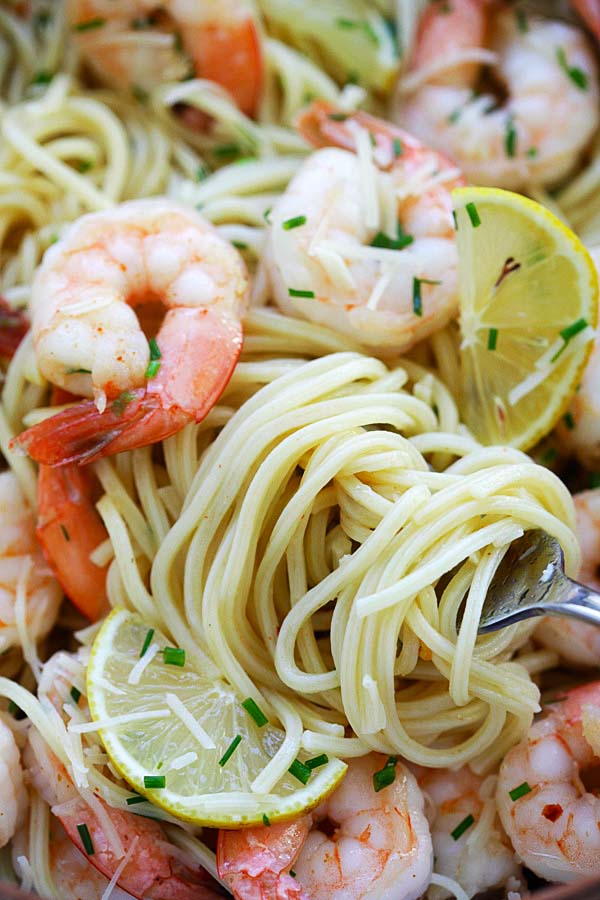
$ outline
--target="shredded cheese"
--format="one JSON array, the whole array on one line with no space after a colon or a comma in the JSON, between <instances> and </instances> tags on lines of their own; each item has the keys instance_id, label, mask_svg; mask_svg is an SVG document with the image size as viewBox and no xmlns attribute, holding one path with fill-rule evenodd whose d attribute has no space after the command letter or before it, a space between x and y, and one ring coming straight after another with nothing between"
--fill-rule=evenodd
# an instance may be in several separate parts
<instances>
[{"instance_id":1,"label":"shredded cheese","mask_svg":"<svg viewBox=\"0 0 600 900\"><path fill-rule=\"evenodd\" d=\"M358 176L362 196L364 221L367 229L380 230L379 190L378 185L379 171L373 161L373 147L371 141L370 132L353 122L348 122L348 126L355 136L357 158L359 171Z\"/></svg>"},{"instance_id":2,"label":"shredded cheese","mask_svg":"<svg viewBox=\"0 0 600 900\"><path fill-rule=\"evenodd\" d=\"M216 749L216 745L214 741L194 717L190 713L178 697L171 693L167 693L165 697L167 704L172 711L187 728L192 735L204 749Z\"/></svg>"},{"instance_id":3,"label":"shredded cheese","mask_svg":"<svg viewBox=\"0 0 600 900\"><path fill-rule=\"evenodd\" d=\"M140 659L135 664L131 670L127 679L129 684L134 685L138 685L140 681L142 674L158 653L160 648L157 643L152 643Z\"/></svg>"},{"instance_id":4,"label":"shredded cheese","mask_svg":"<svg viewBox=\"0 0 600 900\"><path fill-rule=\"evenodd\" d=\"M198 759L198 754L194 751L190 751L173 759L169 767L170 770L175 770L177 771L190 765Z\"/></svg>"},{"instance_id":5,"label":"shredded cheese","mask_svg":"<svg viewBox=\"0 0 600 900\"><path fill-rule=\"evenodd\" d=\"M132 857L139 840L139 835L133 839L125 856L115 871L106 888L102 894L100 900L108 900L112 894L115 887L116 886L123 871L128 864Z\"/></svg>"},{"instance_id":6,"label":"shredded cheese","mask_svg":"<svg viewBox=\"0 0 600 900\"><path fill-rule=\"evenodd\" d=\"M167 709L156 709L158 710L141 711L112 717L108 717L91 722L79 723L69 723L67 731L79 733L86 733L101 730L108 730L135 722L142 721L170 718L171 712Z\"/></svg>"}]
</instances>

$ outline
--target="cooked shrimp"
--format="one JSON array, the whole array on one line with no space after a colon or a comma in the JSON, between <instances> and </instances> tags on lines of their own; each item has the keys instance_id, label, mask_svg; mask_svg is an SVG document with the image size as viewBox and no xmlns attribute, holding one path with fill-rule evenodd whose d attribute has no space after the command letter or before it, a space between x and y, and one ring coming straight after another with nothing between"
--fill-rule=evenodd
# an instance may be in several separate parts
<instances>
[{"instance_id":1,"label":"cooked shrimp","mask_svg":"<svg viewBox=\"0 0 600 900\"><path fill-rule=\"evenodd\" d=\"M219 874L239 900L276 897L280 900L302 900L308 896L312 900L411 900L420 896L429 885L432 869L432 849L430 833L423 810L423 798L413 775L400 763L396 762L394 782L378 793L374 792L373 775L385 765L385 758L372 753L367 757L351 760L342 785L314 811L295 822L236 831L220 831L217 854ZM293 864L295 878L288 874Z\"/></svg>"},{"instance_id":2,"label":"cooked shrimp","mask_svg":"<svg viewBox=\"0 0 600 900\"><path fill-rule=\"evenodd\" d=\"M573 619L548 617L543 619L535 632L536 639L549 648L558 652L563 659L573 666L600 666L600 629L596 626ZM579 581L600 592L600 488L582 492L574 496L578 539L581 549L581 566L578 576Z\"/></svg>"},{"instance_id":3,"label":"cooked shrimp","mask_svg":"<svg viewBox=\"0 0 600 900\"><path fill-rule=\"evenodd\" d=\"M574 169L599 123L597 68L592 49L582 31L565 23L524 15L505 4L479 0L455 0L450 4L428 3L420 21L412 66L402 82L396 120L430 146L449 152L473 183L518 190L532 182L552 186ZM484 63L508 93L507 102L499 102L493 94L478 90L479 75Z\"/></svg>"},{"instance_id":4,"label":"cooked shrimp","mask_svg":"<svg viewBox=\"0 0 600 900\"><path fill-rule=\"evenodd\" d=\"M571 4L581 16L596 37L600 39L600 4L599 0L571 0Z\"/></svg>"},{"instance_id":5,"label":"cooked shrimp","mask_svg":"<svg viewBox=\"0 0 600 900\"><path fill-rule=\"evenodd\" d=\"M389 124L360 112L342 119L325 103L316 103L300 118L300 131L316 145L338 144L310 155L272 209L267 258L275 300L285 312L323 323L369 346L404 350L444 325L457 311L457 261L450 190L461 182L459 174L443 157ZM358 153L348 152L358 146Z\"/></svg>"},{"instance_id":6,"label":"cooked shrimp","mask_svg":"<svg viewBox=\"0 0 600 900\"><path fill-rule=\"evenodd\" d=\"M457 881L469 897L505 886L521 874L511 846L499 822L493 792L495 781L493 776L484 778L475 774L466 766L456 771L427 769L414 766L418 784L431 804L426 803L431 829L436 872Z\"/></svg>"},{"instance_id":7,"label":"cooked shrimp","mask_svg":"<svg viewBox=\"0 0 600 900\"><path fill-rule=\"evenodd\" d=\"M96 487L93 473L88 468L70 465L62 467L40 466L38 477L38 521L36 533L46 557L66 595L83 614L92 621L99 620L109 609L106 587L107 566L97 566L90 558L91 552L109 536L94 503Z\"/></svg>"},{"instance_id":8,"label":"cooked shrimp","mask_svg":"<svg viewBox=\"0 0 600 900\"><path fill-rule=\"evenodd\" d=\"M192 75L214 81L229 91L242 111L251 116L257 112L262 90L263 66L260 36L250 0L132 0L68 0L68 14L80 52L102 79L117 88L141 89L148 90L162 82L182 80Z\"/></svg>"},{"instance_id":9,"label":"cooked shrimp","mask_svg":"<svg viewBox=\"0 0 600 900\"><path fill-rule=\"evenodd\" d=\"M96 869L69 838L57 819L52 815L50 833L50 868L54 884L60 896L80 900L103 900L110 881ZM115 886L110 893L110 900L130 900L134 896Z\"/></svg>"},{"instance_id":10,"label":"cooked shrimp","mask_svg":"<svg viewBox=\"0 0 600 900\"><path fill-rule=\"evenodd\" d=\"M497 805L503 825L519 857L537 875L550 881L568 882L600 873L600 797L586 790L583 779L586 770L598 766L599 759L587 738L593 738L599 728L600 682L570 690L562 702L549 708L545 717L534 723L525 739L507 754L501 765L496 794Z\"/></svg>"},{"instance_id":11,"label":"cooked shrimp","mask_svg":"<svg viewBox=\"0 0 600 900\"><path fill-rule=\"evenodd\" d=\"M28 776L33 786L53 810L70 839L92 865L107 878L112 878L129 851L131 855L118 878L118 885L135 897L180 900L215 900L219 895L209 874L199 867L193 869L182 863L176 849L170 844L162 827L158 822L109 805L98 796L92 809L81 797L67 772L35 729L31 729L25 754ZM104 827L105 815L118 835L126 855L120 858ZM77 826L86 824L94 852L88 854ZM98 803L102 809L102 818L97 814Z\"/></svg>"},{"instance_id":12,"label":"cooked shrimp","mask_svg":"<svg viewBox=\"0 0 600 900\"><path fill-rule=\"evenodd\" d=\"M33 641L39 640L49 632L55 622L62 596L60 587L47 566L36 538L34 517L14 475L10 470L0 474L0 654L9 647L20 645L21 639L18 623L22 611L26 631Z\"/></svg>"},{"instance_id":13,"label":"cooked shrimp","mask_svg":"<svg viewBox=\"0 0 600 900\"><path fill-rule=\"evenodd\" d=\"M114 210L83 216L68 229L62 240L49 249L33 283L32 300L34 342L39 369L48 380L70 392L96 399L79 403L28 429L14 441L37 461L48 466L90 462L102 456L160 441L206 415L227 385L242 346L241 314L247 302L248 282L242 256L196 213L160 199L127 202ZM150 320L158 302L168 309L155 338L148 342L132 307L140 307Z\"/></svg>"},{"instance_id":14,"label":"cooked shrimp","mask_svg":"<svg viewBox=\"0 0 600 900\"><path fill-rule=\"evenodd\" d=\"M27 806L27 798L20 761L20 754L12 732L8 726L0 718L0 784L2 788L0 792L0 847L4 847L13 836L23 820Z\"/></svg>"}]
</instances>

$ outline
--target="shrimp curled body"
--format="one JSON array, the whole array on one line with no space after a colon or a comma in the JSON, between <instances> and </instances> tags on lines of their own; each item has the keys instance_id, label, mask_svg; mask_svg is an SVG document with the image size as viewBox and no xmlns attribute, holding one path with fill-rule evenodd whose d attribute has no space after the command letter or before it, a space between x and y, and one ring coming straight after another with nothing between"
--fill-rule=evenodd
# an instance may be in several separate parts
<instances>
[{"instance_id":1,"label":"shrimp curled body","mask_svg":"<svg viewBox=\"0 0 600 900\"><path fill-rule=\"evenodd\" d=\"M27 806L27 798L20 761L20 755L12 732L9 727L0 720L0 782L2 789L0 793L0 847L5 846L11 839L22 822Z\"/></svg>"},{"instance_id":2,"label":"shrimp curled body","mask_svg":"<svg viewBox=\"0 0 600 900\"><path fill-rule=\"evenodd\" d=\"M34 281L32 299L34 342L39 369L48 380L74 394L92 397L96 400L77 404L30 428L15 440L38 462L49 465L90 462L102 456L160 441L206 415L226 387L242 347L241 315L247 302L248 282L244 264L238 252L195 212L162 200L141 200L123 204L115 210L84 216L70 227L62 240L48 251ZM154 317L157 303L167 310L156 336L159 359L150 359L151 347L133 308Z\"/></svg>"},{"instance_id":3,"label":"shrimp curled body","mask_svg":"<svg viewBox=\"0 0 600 900\"><path fill-rule=\"evenodd\" d=\"M586 789L582 780L586 769L597 767L600 753L600 682L570 690L562 702L552 706L545 718L534 723L525 739L507 754L500 768L496 796L498 810L505 829L518 855L533 872L549 881L568 882L598 874L598 856L600 852L600 798Z\"/></svg>"},{"instance_id":4,"label":"shrimp curled body","mask_svg":"<svg viewBox=\"0 0 600 900\"><path fill-rule=\"evenodd\" d=\"M385 764L385 757L370 754L362 758L350 760L344 781L315 811L292 823L219 833L217 857L220 876L232 890L237 900L256 900L276 897L280 900L376 900L417 900L430 883L433 854L429 829L423 810L424 800L414 777L400 762L396 763L395 781L377 794L373 788L373 774ZM296 876L288 875L292 865Z\"/></svg>"},{"instance_id":5,"label":"shrimp curled body","mask_svg":"<svg viewBox=\"0 0 600 900\"><path fill-rule=\"evenodd\" d=\"M299 131L315 145L324 148L309 156L271 211L267 258L275 300L284 312L321 323L351 336L366 346L404 350L444 325L457 311L457 259L450 190L463 182L457 169L441 156L387 123L361 112L340 119L325 102L316 103L300 118Z\"/></svg>"},{"instance_id":6,"label":"shrimp curled body","mask_svg":"<svg viewBox=\"0 0 600 900\"><path fill-rule=\"evenodd\" d=\"M453 0L451 5L430 3L421 17L411 69L401 82L396 120L430 146L445 150L460 166L473 183L517 190L531 184L554 185L573 170L599 124L597 70L593 52L583 31L566 23L517 14L509 5L481 0ZM504 88L508 99L501 103L490 91L478 90L479 74L485 64Z\"/></svg>"}]
</instances>

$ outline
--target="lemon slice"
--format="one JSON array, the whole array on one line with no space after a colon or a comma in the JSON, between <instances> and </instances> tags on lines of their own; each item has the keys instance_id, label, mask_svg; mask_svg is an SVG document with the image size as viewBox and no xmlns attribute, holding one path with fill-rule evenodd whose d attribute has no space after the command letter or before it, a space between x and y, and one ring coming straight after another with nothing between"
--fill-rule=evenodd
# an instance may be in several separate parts
<instances>
[{"instance_id":1,"label":"lemon slice","mask_svg":"<svg viewBox=\"0 0 600 900\"><path fill-rule=\"evenodd\" d=\"M598 313L598 279L592 259L578 238L558 219L541 205L515 193L493 188L461 188L453 191L459 258L461 380L456 393L463 421L483 444L504 444L527 450L549 431L565 411L578 383L591 350Z\"/></svg>"},{"instance_id":2,"label":"lemon slice","mask_svg":"<svg viewBox=\"0 0 600 900\"><path fill-rule=\"evenodd\" d=\"M184 651L168 647L168 640L159 632L150 630L140 617L124 609L115 609L107 618L94 641L87 670L87 692L92 719L103 726L98 731L113 765L135 790L175 816L202 825L231 828L287 819L313 806L334 789L346 773L346 765L336 758L309 760L311 768L305 766L305 755L291 767L300 777L287 772L268 793L256 793L250 788L280 747L285 736L281 730L263 721L264 713L249 700L242 701L226 682L209 680L185 663Z\"/></svg>"}]
</instances>

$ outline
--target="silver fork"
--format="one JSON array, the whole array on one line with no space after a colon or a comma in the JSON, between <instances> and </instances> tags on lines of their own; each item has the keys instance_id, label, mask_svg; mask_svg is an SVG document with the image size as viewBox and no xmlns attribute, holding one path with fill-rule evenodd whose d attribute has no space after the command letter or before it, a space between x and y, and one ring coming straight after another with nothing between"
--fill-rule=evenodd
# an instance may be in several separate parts
<instances>
[{"instance_id":1,"label":"silver fork","mask_svg":"<svg viewBox=\"0 0 600 900\"><path fill-rule=\"evenodd\" d=\"M490 585L482 610L478 633L490 632L530 617L546 615L569 616L600 626L600 594L564 575L564 557L558 541L542 530L527 531L520 539L513 542L503 559Z\"/></svg>"}]
</instances>

